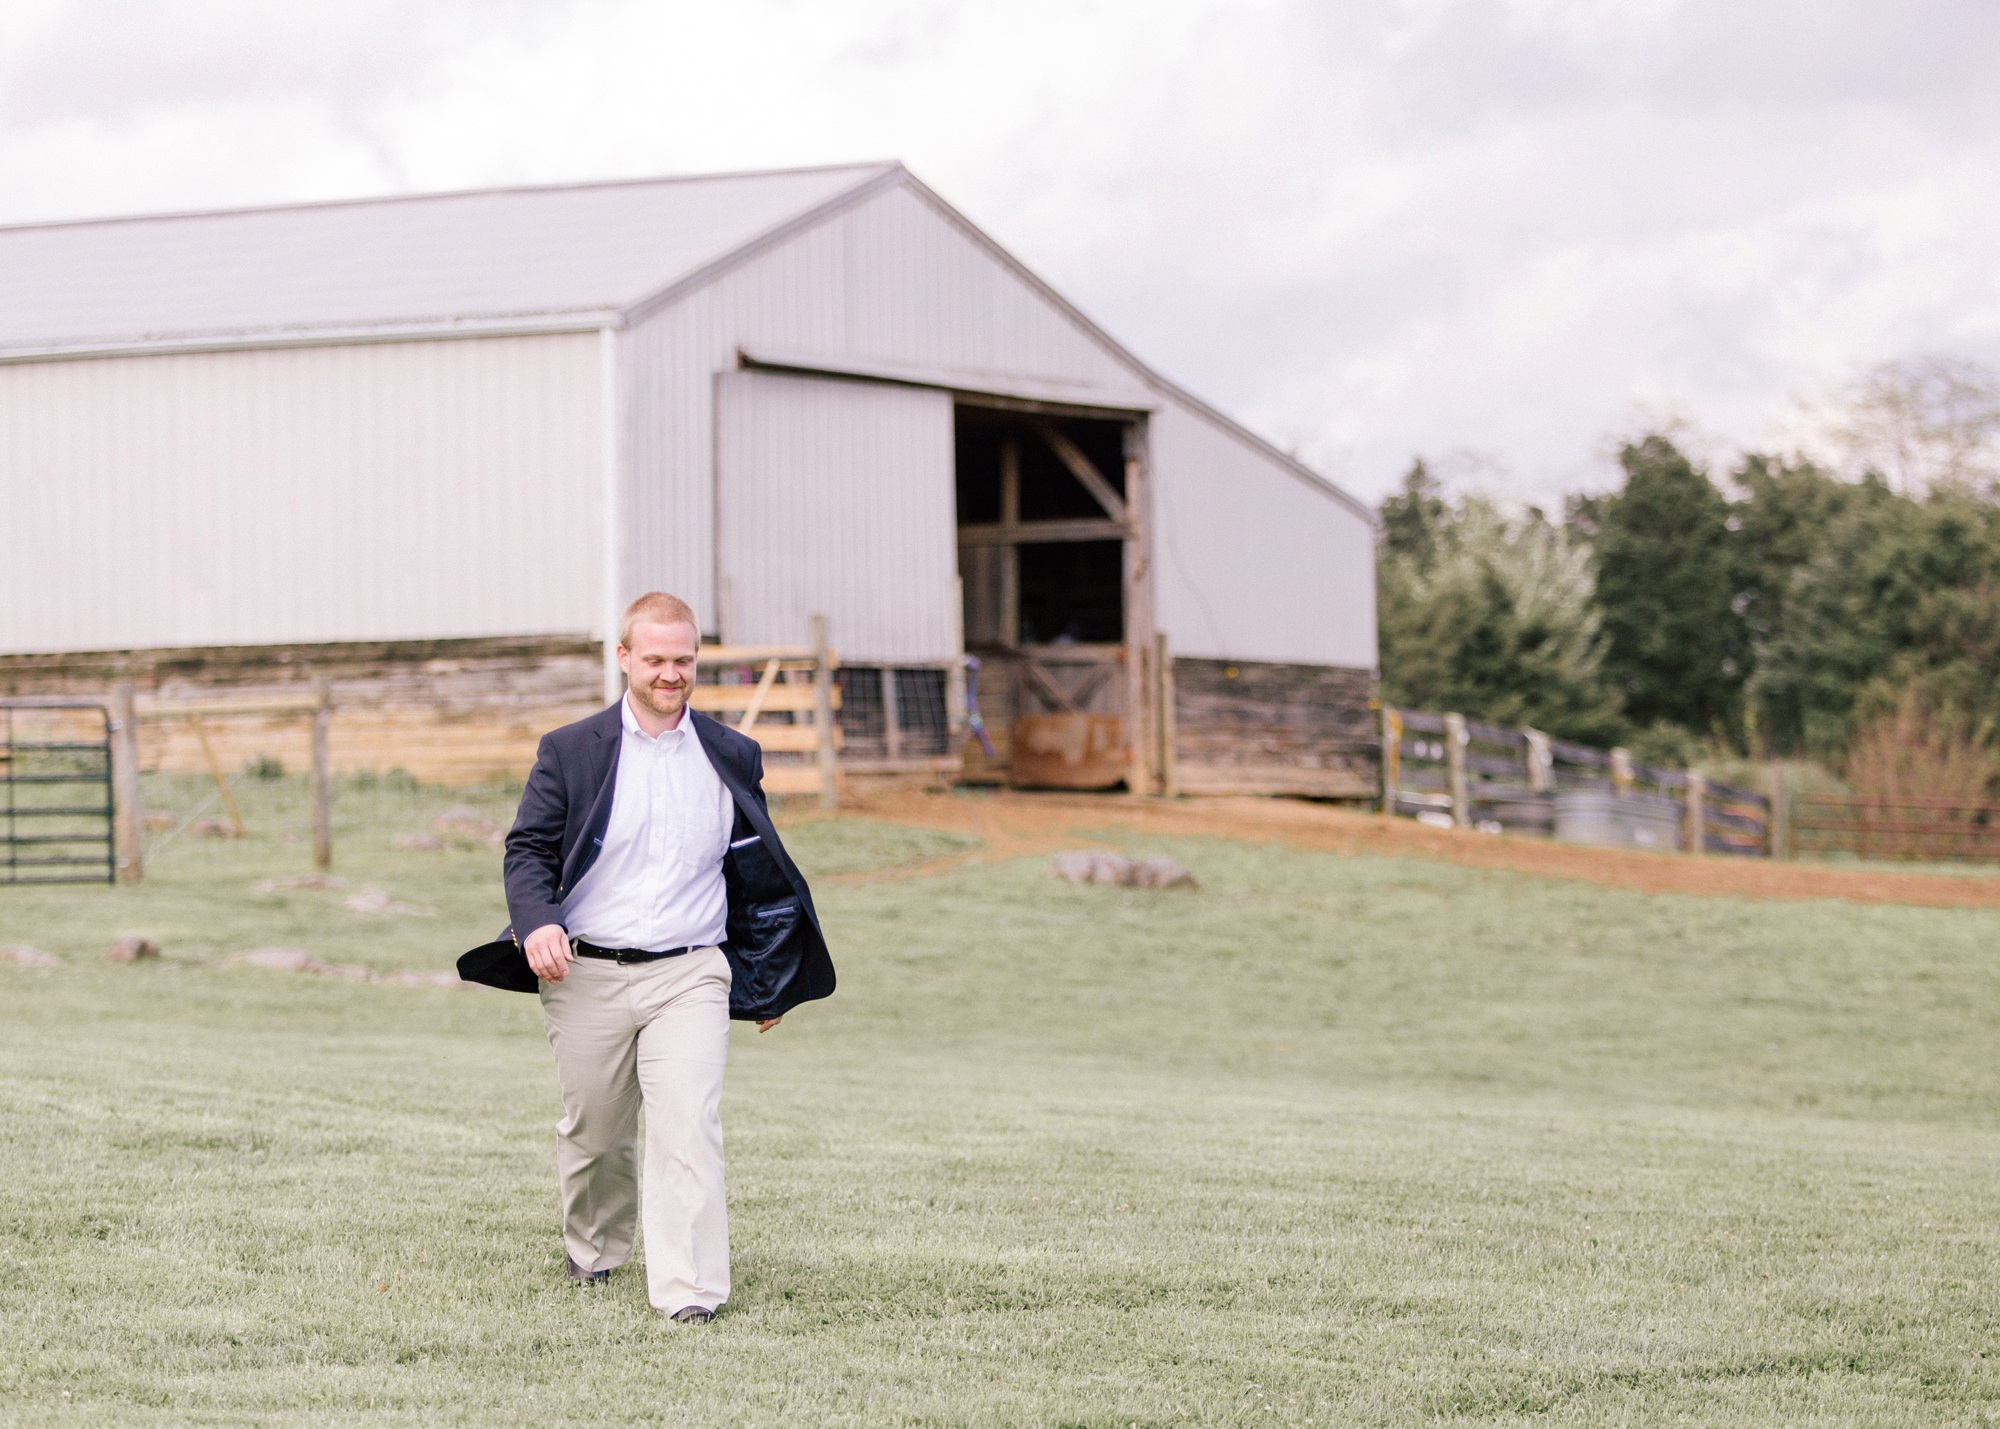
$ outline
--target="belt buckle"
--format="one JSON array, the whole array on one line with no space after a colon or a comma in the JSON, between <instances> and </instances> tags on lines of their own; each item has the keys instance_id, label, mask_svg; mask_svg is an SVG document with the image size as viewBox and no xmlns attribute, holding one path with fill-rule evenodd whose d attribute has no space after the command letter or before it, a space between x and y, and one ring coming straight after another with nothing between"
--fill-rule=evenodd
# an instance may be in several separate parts
<instances>
[{"instance_id":1,"label":"belt buckle","mask_svg":"<svg viewBox=\"0 0 2000 1429\"><path fill-rule=\"evenodd\" d=\"M616 952L615 960L618 965L631 965L645 961L645 958L632 949L621 949Z\"/></svg>"}]
</instances>

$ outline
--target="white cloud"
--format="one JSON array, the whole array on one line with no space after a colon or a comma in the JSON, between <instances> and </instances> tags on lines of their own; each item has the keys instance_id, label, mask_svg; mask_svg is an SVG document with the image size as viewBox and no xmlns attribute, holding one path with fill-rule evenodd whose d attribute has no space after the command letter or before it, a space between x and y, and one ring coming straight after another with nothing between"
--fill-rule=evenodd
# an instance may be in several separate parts
<instances>
[{"instance_id":1,"label":"white cloud","mask_svg":"<svg viewBox=\"0 0 2000 1429\"><path fill-rule=\"evenodd\" d=\"M1985 79L2000 43L2000 10L1981 0L1918 0L1885 12L1860 0L1097 0L732 0L399 0L136 3L16 0L0 40L0 218L27 219L508 183L899 157L1135 349L1176 377L1370 495L1389 488L1413 452L1490 451L1517 495L1538 499L1602 475L1602 439L1643 411L1677 411L1721 446L1782 439L1789 397L1891 356L1936 351L2000 358L2000 298L1990 264L2000 100Z\"/></svg>"}]
</instances>

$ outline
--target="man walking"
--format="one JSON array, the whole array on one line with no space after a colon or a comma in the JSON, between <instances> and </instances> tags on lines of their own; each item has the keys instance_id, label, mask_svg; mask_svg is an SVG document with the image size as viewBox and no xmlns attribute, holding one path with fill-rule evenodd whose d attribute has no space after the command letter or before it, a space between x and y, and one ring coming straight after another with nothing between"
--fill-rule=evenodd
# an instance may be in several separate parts
<instances>
[{"instance_id":1,"label":"man walking","mask_svg":"<svg viewBox=\"0 0 2000 1429\"><path fill-rule=\"evenodd\" d=\"M732 1014L771 1030L789 1007L833 991L833 971L805 883L778 842L761 787L761 750L753 740L689 709L700 636L692 608L657 591L635 601L623 616L617 655L629 689L615 707L544 736L506 844L505 885L514 939L537 980L565 1113L556 1130L567 1272L594 1285L628 1260L643 1221L649 1302L682 1324L707 1323L730 1292L719 1104ZM636 1142L642 1105L647 1126L642 1176Z\"/></svg>"}]
</instances>

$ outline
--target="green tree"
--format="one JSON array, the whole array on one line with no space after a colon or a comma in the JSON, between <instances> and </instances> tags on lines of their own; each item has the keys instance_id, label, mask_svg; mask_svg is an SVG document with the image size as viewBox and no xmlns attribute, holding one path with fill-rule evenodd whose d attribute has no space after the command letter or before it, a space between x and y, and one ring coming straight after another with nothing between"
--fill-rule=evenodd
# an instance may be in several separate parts
<instances>
[{"instance_id":1,"label":"green tree","mask_svg":"<svg viewBox=\"0 0 2000 1429\"><path fill-rule=\"evenodd\" d=\"M1604 670L1634 724L1649 726L1665 721L1699 733L1733 726L1740 706L1746 653L1743 620L1734 606L1734 561L1729 505L1721 493L1666 437L1654 435L1623 447L1619 457L1627 479L1621 491L1602 505L1596 544L1596 594L1607 642Z\"/></svg>"},{"instance_id":2,"label":"green tree","mask_svg":"<svg viewBox=\"0 0 2000 1429\"><path fill-rule=\"evenodd\" d=\"M1387 556L1413 562L1419 569L1427 569L1442 537L1449 513L1441 485L1431 474L1420 456L1405 474L1400 493L1386 498L1379 509L1381 551Z\"/></svg>"},{"instance_id":3,"label":"green tree","mask_svg":"<svg viewBox=\"0 0 2000 1429\"><path fill-rule=\"evenodd\" d=\"M1754 692L1766 730L1779 746L1837 759L1846 747L1857 722L1894 703L1899 691L1916 686L1933 702L1974 713L1993 710L2000 694L2000 509L1950 489L1921 502L1894 493L1878 478L1864 482L1829 532L1826 548L1799 572L1788 591L1783 621L1760 649Z\"/></svg>"},{"instance_id":4,"label":"green tree","mask_svg":"<svg viewBox=\"0 0 2000 1429\"><path fill-rule=\"evenodd\" d=\"M1389 703L1460 712L1498 724L1533 726L1565 738L1593 742L1613 741L1620 728L1617 700L1599 675L1603 653L1588 550L1537 515L1511 522L1480 496L1449 504L1413 470L1406 483L1402 511L1417 509L1412 496L1438 502L1424 514L1430 536L1422 545L1408 540L1392 548L1386 509L1378 570L1383 698Z\"/></svg>"},{"instance_id":5,"label":"green tree","mask_svg":"<svg viewBox=\"0 0 2000 1429\"><path fill-rule=\"evenodd\" d=\"M1864 489L1838 478L1808 461L1789 462L1759 454L1747 454L1732 477L1743 497L1729 507L1734 550L1733 603L1742 614L1752 650L1774 637L1783 624L1787 593L1798 573L1826 551L1833 529L1851 507L1868 496Z\"/></svg>"}]
</instances>

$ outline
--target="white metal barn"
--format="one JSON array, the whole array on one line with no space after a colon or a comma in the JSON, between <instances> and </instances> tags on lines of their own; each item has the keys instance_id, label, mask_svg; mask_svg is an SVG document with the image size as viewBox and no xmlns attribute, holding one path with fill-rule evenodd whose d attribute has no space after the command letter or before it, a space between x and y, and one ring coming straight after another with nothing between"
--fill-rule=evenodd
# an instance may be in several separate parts
<instances>
[{"instance_id":1,"label":"white metal barn","mask_svg":"<svg viewBox=\"0 0 2000 1429\"><path fill-rule=\"evenodd\" d=\"M980 710L1002 746L1017 714L1096 712L1117 731L1111 777L1145 788L1176 769L1186 787L1263 787L1360 794L1374 777L1355 763L1376 656L1371 513L1322 478L1147 368L899 165L879 164L0 228L0 690L66 687L135 672L156 684L198 671L240 682L332 669L379 693L441 663L567 658L571 704L596 696L595 677L577 687L582 641L610 645L616 611L646 588L683 594L727 645L801 644L810 614L824 613L846 670L848 750L883 754L881 692L951 705L967 649L985 658ZM963 722L920 752L956 760ZM855 671L904 671L864 700Z\"/></svg>"}]
</instances>

